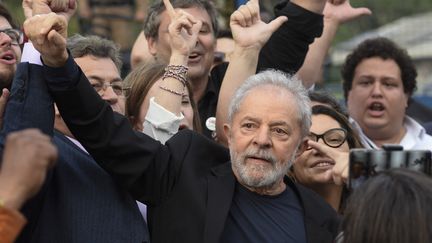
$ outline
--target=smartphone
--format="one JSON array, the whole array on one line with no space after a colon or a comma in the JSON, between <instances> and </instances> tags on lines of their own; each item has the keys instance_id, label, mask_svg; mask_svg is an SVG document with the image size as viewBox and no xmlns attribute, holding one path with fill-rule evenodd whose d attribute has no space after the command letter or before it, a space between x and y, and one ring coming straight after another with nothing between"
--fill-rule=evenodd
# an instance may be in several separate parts
<instances>
[{"instance_id":1,"label":"smartphone","mask_svg":"<svg viewBox=\"0 0 432 243\"><path fill-rule=\"evenodd\" d=\"M373 176L382 171L394 168L406 168L418 171L430 176L432 175L431 167L432 165L432 152L428 150L402 150L402 147L397 145L395 146L383 146L383 150L365 149L350 149L349 187L354 190L370 177Z\"/></svg>"}]
</instances>

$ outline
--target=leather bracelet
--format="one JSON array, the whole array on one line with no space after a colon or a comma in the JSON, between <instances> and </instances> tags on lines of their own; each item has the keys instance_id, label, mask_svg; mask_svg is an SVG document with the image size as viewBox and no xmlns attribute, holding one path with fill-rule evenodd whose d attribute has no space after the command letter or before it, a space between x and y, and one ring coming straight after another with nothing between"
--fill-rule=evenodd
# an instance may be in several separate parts
<instances>
[{"instance_id":1,"label":"leather bracelet","mask_svg":"<svg viewBox=\"0 0 432 243\"><path fill-rule=\"evenodd\" d=\"M4 208L4 201L1 197L0 200L0 208Z\"/></svg>"}]
</instances>

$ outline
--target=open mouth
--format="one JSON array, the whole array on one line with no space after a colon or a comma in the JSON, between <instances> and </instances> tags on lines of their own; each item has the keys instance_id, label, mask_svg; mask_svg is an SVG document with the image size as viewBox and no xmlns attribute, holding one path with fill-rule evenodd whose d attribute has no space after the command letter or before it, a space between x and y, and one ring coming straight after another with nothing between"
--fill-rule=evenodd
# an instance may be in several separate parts
<instances>
[{"instance_id":1,"label":"open mouth","mask_svg":"<svg viewBox=\"0 0 432 243\"><path fill-rule=\"evenodd\" d=\"M383 115L384 111L385 111L385 107L382 103L378 102L373 102L368 106L369 114L372 116L379 116Z\"/></svg>"},{"instance_id":2,"label":"open mouth","mask_svg":"<svg viewBox=\"0 0 432 243\"><path fill-rule=\"evenodd\" d=\"M381 103L377 102L373 102L369 107L370 110L375 111L383 111L385 108Z\"/></svg>"},{"instance_id":3,"label":"open mouth","mask_svg":"<svg viewBox=\"0 0 432 243\"><path fill-rule=\"evenodd\" d=\"M335 162L330 160L321 160L316 162L310 167L315 168L325 168L325 169L333 167L335 164Z\"/></svg>"},{"instance_id":4,"label":"open mouth","mask_svg":"<svg viewBox=\"0 0 432 243\"><path fill-rule=\"evenodd\" d=\"M10 51L5 52L2 56L1 54L0 59L3 63L10 64L15 64L16 62L16 58L14 54Z\"/></svg>"},{"instance_id":5,"label":"open mouth","mask_svg":"<svg viewBox=\"0 0 432 243\"><path fill-rule=\"evenodd\" d=\"M195 52L196 53L191 53L188 58L188 61L191 62L197 62L199 61L201 56L200 54Z\"/></svg>"}]
</instances>

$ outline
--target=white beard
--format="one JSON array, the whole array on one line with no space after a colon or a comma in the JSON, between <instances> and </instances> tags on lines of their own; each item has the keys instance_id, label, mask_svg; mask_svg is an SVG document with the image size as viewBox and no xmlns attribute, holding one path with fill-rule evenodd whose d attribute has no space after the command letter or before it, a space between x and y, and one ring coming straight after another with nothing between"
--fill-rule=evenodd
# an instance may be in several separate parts
<instances>
[{"instance_id":1,"label":"white beard","mask_svg":"<svg viewBox=\"0 0 432 243\"><path fill-rule=\"evenodd\" d=\"M238 180L241 184L252 188L256 188L271 187L285 176L295 157L296 151L294 151L293 156L287 161L277 161L276 157L267 149L257 149L252 147L247 149L246 151L240 154L235 152L234 148L230 147L231 162L234 173L238 176ZM259 165L255 164L250 164L246 163L246 158L252 156L253 156L265 159L270 162L267 164L263 164Z\"/></svg>"}]
</instances>

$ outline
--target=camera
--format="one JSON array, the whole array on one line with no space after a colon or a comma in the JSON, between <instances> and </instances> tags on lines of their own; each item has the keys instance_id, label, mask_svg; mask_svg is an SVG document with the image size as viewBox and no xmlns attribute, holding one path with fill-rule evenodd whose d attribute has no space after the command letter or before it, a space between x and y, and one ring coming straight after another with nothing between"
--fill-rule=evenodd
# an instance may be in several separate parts
<instances>
[{"instance_id":1,"label":"camera","mask_svg":"<svg viewBox=\"0 0 432 243\"><path fill-rule=\"evenodd\" d=\"M349 186L351 189L355 189L371 176L373 176L382 171L394 168L406 168L418 171L430 176L432 175L431 167L432 165L432 152L428 150L403 150L403 147L398 145L384 145L382 150L366 149L350 149L349 176Z\"/></svg>"}]
</instances>

